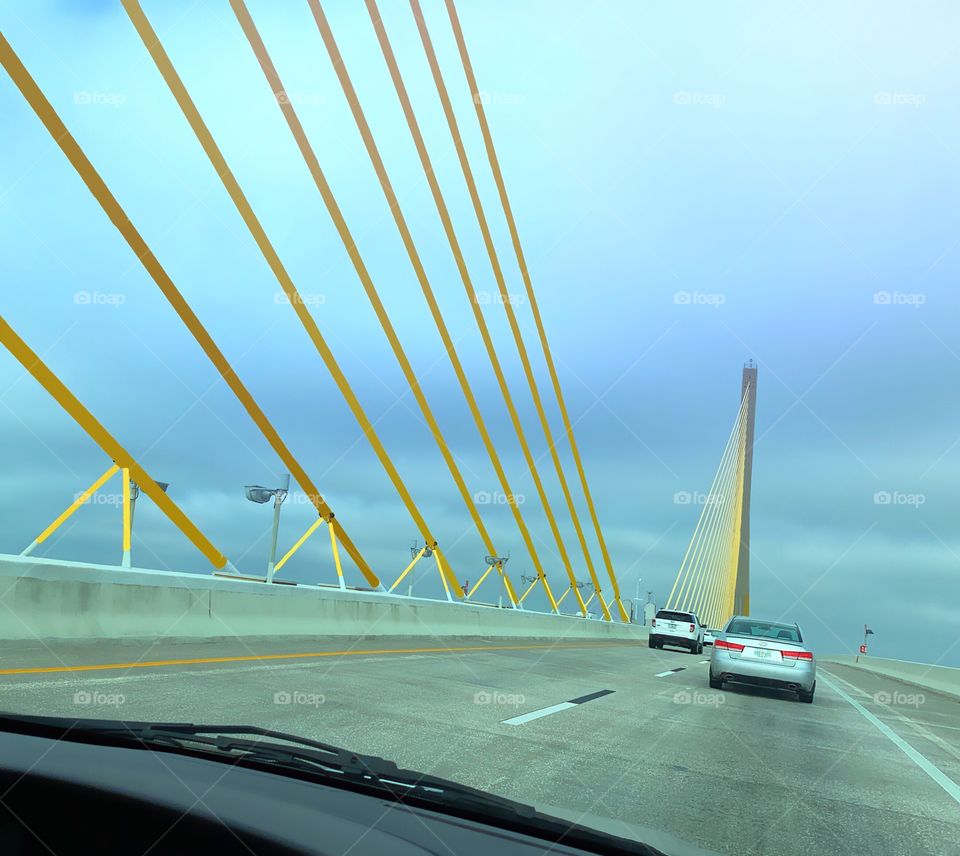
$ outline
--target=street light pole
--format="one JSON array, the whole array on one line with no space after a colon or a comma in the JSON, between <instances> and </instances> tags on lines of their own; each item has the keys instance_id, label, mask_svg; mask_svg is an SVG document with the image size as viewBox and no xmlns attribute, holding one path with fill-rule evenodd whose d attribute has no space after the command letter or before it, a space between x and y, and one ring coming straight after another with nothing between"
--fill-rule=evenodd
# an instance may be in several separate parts
<instances>
[{"instance_id":1,"label":"street light pole","mask_svg":"<svg viewBox=\"0 0 960 856\"><path fill-rule=\"evenodd\" d=\"M423 558L430 558L433 554L432 549L427 545L423 548L419 547L416 538L414 544L410 549L411 559L416 559L422 548L423 552ZM408 598L413 596L416 569L415 565L410 570L410 580L408 586Z\"/></svg>"},{"instance_id":2,"label":"street light pole","mask_svg":"<svg viewBox=\"0 0 960 856\"><path fill-rule=\"evenodd\" d=\"M290 474L282 474L281 479L281 487L274 492L274 512L271 538L270 555L267 570L267 582L272 583L275 570L276 549L277 547L280 511L281 506L288 492L289 488Z\"/></svg>"},{"instance_id":3,"label":"street light pole","mask_svg":"<svg viewBox=\"0 0 960 856\"><path fill-rule=\"evenodd\" d=\"M634 600L634 623L640 623L637 619L639 615L640 587L642 581L642 577L639 577L636 584L636 592Z\"/></svg>"},{"instance_id":4,"label":"street light pole","mask_svg":"<svg viewBox=\"0 0 960 856\"><path fill-rule=\"evenodd\" d=\"M290 474L284 472L280 479L281 485L276 488L266 488L259 485L246 485L245 490L246 497L249 501L259 504L265 504L272 496L274 499L274 510L269 557L267 568L267 582L272 583L275 570L276 551L279 525L280 508L289 491Z\"/></svg>"}]
</instances>

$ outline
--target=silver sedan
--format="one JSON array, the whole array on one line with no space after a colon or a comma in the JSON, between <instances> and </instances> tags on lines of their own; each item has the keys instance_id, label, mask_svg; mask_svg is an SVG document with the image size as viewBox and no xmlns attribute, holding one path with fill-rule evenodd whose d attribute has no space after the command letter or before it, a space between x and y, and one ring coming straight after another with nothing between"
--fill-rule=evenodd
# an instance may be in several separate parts
<instances>
[{"instance_id":1,"label":"silver sedan","mask_svg":"<svg viewBox=\"0 0 960 856\"><path fill-rule=\"evenodd\" d=\"M797 625L742 616L734 616L722 631L716 634L709 670L709 681L711 688L722 689L724 682L744 683L788 690L797 693L800 701L809 703L813 701L816 683L816 663L813 653L804 647L801 631Z\"/></svg>"}]
</instances>

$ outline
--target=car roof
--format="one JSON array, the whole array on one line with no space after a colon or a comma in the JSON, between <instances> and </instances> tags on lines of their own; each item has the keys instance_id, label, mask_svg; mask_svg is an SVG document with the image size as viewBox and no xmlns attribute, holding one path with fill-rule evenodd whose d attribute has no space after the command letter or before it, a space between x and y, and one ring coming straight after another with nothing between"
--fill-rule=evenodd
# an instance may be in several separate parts
<instances>
[{"instance_id":1,"label":"car roof","mask_svg":"<svg viewBox=\"0 0 960 856\"><path fill-rule=\"evenodd\" d=\"M727 624L737 620L755 621L777 627L794 628L799 632L799 625L795 622L792 623L746 615L735 615L728 620Z\"/></svg>"}]
</instances>

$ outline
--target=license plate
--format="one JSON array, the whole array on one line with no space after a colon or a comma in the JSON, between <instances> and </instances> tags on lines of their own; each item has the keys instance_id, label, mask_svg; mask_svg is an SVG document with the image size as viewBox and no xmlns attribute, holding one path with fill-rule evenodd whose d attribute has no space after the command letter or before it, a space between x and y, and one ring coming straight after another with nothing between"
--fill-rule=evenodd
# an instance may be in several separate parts
<instances>
[{"instance_id":1,"label":"license plate","mask_svg":"<svg viewBox=\"0 0 960 856\"><path fill-rule=\"evenodd\" d=\"M780 650L754 647L745 647L743 654L751 658L772 662L782 662L782 656Z\"/></svg>"},{"instance_id":2,"label":"license plate","mask_svg":"<svg viewBox=\"0 0 960 856\"><path fill-rule=\"evenodd\" d=\"M672 630L676 630L677 625L675 623L671 622L672 623L668 623L668 629Z\"/></svg>"}]
</instances>

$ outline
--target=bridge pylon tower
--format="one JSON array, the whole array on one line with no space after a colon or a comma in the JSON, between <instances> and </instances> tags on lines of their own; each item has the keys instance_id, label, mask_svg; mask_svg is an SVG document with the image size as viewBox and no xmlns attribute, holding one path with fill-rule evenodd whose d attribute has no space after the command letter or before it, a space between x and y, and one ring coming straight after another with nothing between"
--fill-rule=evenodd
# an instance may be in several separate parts
<instances>
[{"instance_id":1,"label":"bridge pylon tower","mask_svg":"<svg viewBox=\"0 0 960 856\"><path fill-rule=\"evenodd\" d=\"M745 434L742 468L740 532L733 609L735 614L749 615L750 605L749 583L750 579L750 508L757 383L758 369L752 358L743 366L741 388L741 399L746 399Z\"/></svg>"},{"instance_id":2,"label":"bridge pylon tower","mask_svg":"<svg viewBox=\"0 0 960 856\"><path fill-rule=\"evenodd\" d=\"M669 609L694 612L708 627L719 628L733 615L749 613L750 507L757 379L757 367L751 359L745 365L742 372L740 404L735 423L724 448L718 469L707 494L690 494L690 500L702 505L700 516L665 605Z\"/></svg>"}]
</instances>

